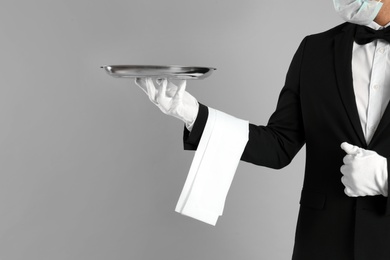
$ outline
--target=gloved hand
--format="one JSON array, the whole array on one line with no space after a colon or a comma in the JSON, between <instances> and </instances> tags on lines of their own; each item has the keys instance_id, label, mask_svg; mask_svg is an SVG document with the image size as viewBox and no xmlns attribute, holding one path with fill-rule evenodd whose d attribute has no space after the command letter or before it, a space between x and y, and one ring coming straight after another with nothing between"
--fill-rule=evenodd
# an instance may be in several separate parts
<instances>
[{"instance_id":1,"label":"gloved hand","mask_svg":"<svg viewBox=\"0 0 390 260\"><path fill-rule=\"evenodd\" d=\"M342 142L341 147L347 154L343 159L344 165L341 166L341 172L343 176L341 180L345 187L344 191L346 195L352 197L382 195L388 197L388 184L387 159L379 155L373 151L363 149L357 146L352 145L346 142Z\"/></svg>"},{"instance_id":2,"label":"gloved hand","mask_svg":"<svg viewBox=\"0 0 390 260\"><path fill-rule=\"evenodd\" d=\"M179 84L177 86L167 79L157 79L155 83L154 83L152 78L135 78L135 84L141 88L148 96L151 101L165 114L173 116L182 120L186 125L187 129L191 131L192 127L194 123L198 113L199 105L196 99L190 94L185 90L186 84L186 80L178 80Z\"/></svg>"}]
</instances>

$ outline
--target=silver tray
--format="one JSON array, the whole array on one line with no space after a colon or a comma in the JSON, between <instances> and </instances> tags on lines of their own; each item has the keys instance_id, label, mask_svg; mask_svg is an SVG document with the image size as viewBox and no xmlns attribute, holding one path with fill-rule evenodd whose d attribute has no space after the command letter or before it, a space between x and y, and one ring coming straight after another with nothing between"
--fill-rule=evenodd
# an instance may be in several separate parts
<instances>
[{"instance_id":1,"label":"silver tray","mask_svg":"<svg viewBox=\"0 0 390 260\"><path fill-rule=\"evenodd\" d=\"M107 65L100 67L105 69L108 74L114 77L123 78L149 77L171 78L176 79L203 79L209 76L216 69L209 67L200 67L182 66L172 65L174 66L144 65Z\"/></svg>"}]
</instances>

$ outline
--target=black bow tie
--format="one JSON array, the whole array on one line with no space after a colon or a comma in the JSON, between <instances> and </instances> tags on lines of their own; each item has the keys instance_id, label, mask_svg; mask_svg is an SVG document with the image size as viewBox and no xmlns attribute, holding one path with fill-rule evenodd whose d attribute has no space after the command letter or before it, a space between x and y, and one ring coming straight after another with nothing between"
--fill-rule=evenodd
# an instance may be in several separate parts
<instances>
[{"instance_id":1,"label":"black bow tie","mask_svg":"<svg viewBox=\"0 0 390 260\"><path fill-rule=\"evenodd\" d=\"M360 25L356 27L355 41L357 44L362 45L372 42L372 41L377 39L381 39L385 40L390 43L390 26L384 29L376 30L370 28L366 26L360 26Z\"/></svg>"}]
</instances>

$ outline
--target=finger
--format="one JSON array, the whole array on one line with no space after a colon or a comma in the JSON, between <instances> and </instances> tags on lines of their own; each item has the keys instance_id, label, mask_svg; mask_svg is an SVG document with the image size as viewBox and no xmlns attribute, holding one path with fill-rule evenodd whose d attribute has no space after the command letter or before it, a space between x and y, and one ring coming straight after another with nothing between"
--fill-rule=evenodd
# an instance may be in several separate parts
<instances>
[{"instance_id":1,"label":"finger","mask_svg":"<svg viewBox=\"0 0 390 260\"><path fill-rule=\"evenodd\" d=\"M184 95L186 87L186 80L180 80L180 81L178 85L178 89L174 97L176 99L182 99L182 98Z\"/></svg>"},{"instance_id":2,"label":"finger","mask_svg":"<svg viewBox=\"0 0 390 260\"><path fill-rule=\"evenodd\" d=\"M347 195L353 194L352 193L352 191L351 186L350 186L347 178L343 176L341 179L341 182L344 186L344 190Z\"/></svg>"},{"instance_id":3,"label":"finger","mask_svg":"<svg viewBox=\"0 0 390 260\"><path fill-rule=\"evenodd\" d=\"M346 166L347 165L351 164L353 161L355 157L352 155L347 154L345 157L344 155L343 162Z\"/></svg>"},{"instance_id":4,"label":"finger","mask_svg":"<svg viewBox=\"0 0 390 260\"><path fill-rule=\"evenodd\" d=\"M160 101L161 99L166 97L167 81L167 79L161 79L160 83L158 84L161 86L159 86L156 98L156 101L160 103Z\"/></svg>"},{"instance_id":5,"label":"finger","mask_svg":"<svg viewBox=\"0 0 390 260\"><path fill-rule=\"evenodd\" d=\"M145 78L135 78L135 83L140 89L146 93L147 96L148 94L146 87L146 83Z\"/></svg>"},{"instance_id":6,"label":"finger","mask_svg":"<svg viewBox=\"0 0 390 260\"><path fill-rule=\"evenodd\" d=\"M344 175L341 179L341 181L345 188L344 187L344 192L346 195L351 197L352 195L353 197L353 192L350 186L346 177Z\"/></svg>"},{"instance_id":7,"label":"finger","mask_svg":"<svg viewBox=\"0 0 390 260\"><path fill-rule=\"evenodd\" d=\"M357 196L349 187L345 187L344 192L347 196L352 197L357 197Z\"/></svg>"},{"instance_id":8,"label":"finger","mask_svg":"<svg viewBox=\"0 0 390 260\"><path fill-rule=\"evenodd\" d=\"M163 78L157 78L156 81L156 82L159 86L163 80Z\"/></svg>"},{"instance_id":9,"label":"finger","mask_svg":"<svg viewBox=\"0 0 390 260\"><path fill-rule=\"evenodd\" d=\"M343 175L344 176L349 179L352 173L351 168L351 167L346 165L342 165L340 168L341 175L342 173Z\"/></svg>"},{"instance_id":10,"label":"finger","mask_svg":"<svg viewBox=\"0 0 390 260\"><path fill-rule=\"evenodd\" d=\"M346 177L344 176L342 176L341 179L342 184L345 186L346 186Z\"/></svg>"},{"instance_id":11,"label":"finger","mask_svg":"<svg viewBox=\"0 0 390 260\"><path fill-rule=\"evenodd\" d=\"M171 80L167 80L168 86L167 84L167 88L166 95L171 98L175 96L175 95L178 90L178 86L175 85Z\"/></svg>"},{"instance_id":12,"label":"finger","mask_svg":"<svg viewBox=\"0 0 390 260\"><path fill-rule=\"evenodd\" d=\"M348 184L347 179L344 175L341 179L341 181L345 188L344 187L344 192L347 196L351 196L352 195L352 191Z\"/></svg>"},{"instance_id":13,"label":"finger","mask_svg":"<svg viewBox=\"0 0 390 260\"><path fill-rule=\"evenodd\" d=\"M342 165L340 168L340 171L344 176L346 172L345 171L345 165Z\"/></svg>"},{"instance_id":14,"label":"finger","mask_svg":"<svg viewBox=\"0 0 390 260\"><path fill-rule=\"evenodd\" d=\"M155 104L157 104L156 97L156 89L154 84L152 78L146 78L146 85L148 93L149 99Z\"/></svg>"},{"instance_id":15,"label":"finger","mask_svg":"<svg viewBox=\"0 0 390 260\"><path fill-rule=\"evenodd\" d=\"M346 142L343 142L341 145L341 147L347 154L352 155L356 155L360 153L361 148L357 147L359 146L352 145Z\"/></svg>"}]
</instances>

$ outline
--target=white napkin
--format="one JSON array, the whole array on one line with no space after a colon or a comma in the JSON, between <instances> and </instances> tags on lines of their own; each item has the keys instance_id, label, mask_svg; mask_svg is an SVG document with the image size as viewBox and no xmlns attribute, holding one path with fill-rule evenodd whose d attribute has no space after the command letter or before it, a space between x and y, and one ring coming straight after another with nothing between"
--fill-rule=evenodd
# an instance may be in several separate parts
<instances>
[{"instance_id":1,"label":"white napkin","mask_svg":"<svg viewBox=\"0 0 390 260\"><path fill-rule=\"evenodd\" d=\"M248 140L249 126L249 122L244 120L239 119L217 110L209 108L209 114L207 122L195 155L188 175L178 202L175 211L182 214L199 220L212 225L216 224L218 217L222 215L227 194L230 187L242 154Z\"/></svg>"}]
</instances>

